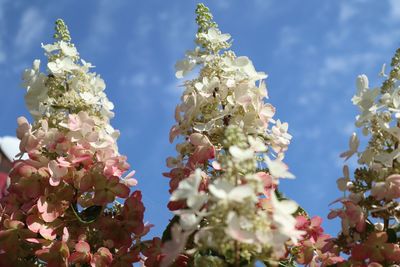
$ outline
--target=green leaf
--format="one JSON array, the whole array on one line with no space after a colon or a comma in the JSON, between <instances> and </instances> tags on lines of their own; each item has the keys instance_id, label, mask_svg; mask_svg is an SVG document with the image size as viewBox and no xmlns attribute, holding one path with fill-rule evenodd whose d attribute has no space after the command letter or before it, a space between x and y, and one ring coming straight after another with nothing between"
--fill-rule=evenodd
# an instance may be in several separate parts
<instances>
[{"instance_id":1,"label":"green leaf","mask_svg":"<svg viewBox=\"0 0 400 267\"><path fill-rule=\"evenodd\" d=\"M172 239L171 232L171 228L173 224L178 223L179 223L179 216L175 215L170 221L163 233L162 236L162 241L163 243L167 241Z\"/></svg>"},{"instance_id":2,"label":"green leaf","mask_svg":"<svg viewBox=\"0 0 400 267\"><path fill-rule=\"evenodd\" d=\"M392 243L396 243L397 241L397 234L395 229L390 228L386 230L386 232L388 236L388 241L386 242Z\"/></svg>"},{"instance_id":3,"label":"green leaf","mask_svg":"<svg viewBox=\"0 0 400 267\"><path fill-rule=\"evenodd\" d=\"M80 212L78 211L76 203L75 204L71 204L71 207L75 215L81 223L89 224L95 221L103 211L103 206L96 206L98 205L91 206L87 208Z\"/></svg>"}]
</instances>

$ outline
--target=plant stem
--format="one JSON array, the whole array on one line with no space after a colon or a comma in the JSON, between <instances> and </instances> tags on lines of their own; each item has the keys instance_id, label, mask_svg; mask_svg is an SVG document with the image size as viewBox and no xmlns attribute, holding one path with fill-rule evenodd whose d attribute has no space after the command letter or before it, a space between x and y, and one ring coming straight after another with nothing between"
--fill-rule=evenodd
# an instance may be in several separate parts
<instances>
[{"instance_id":1,"label":"plant stem","mask_svg":"<svg viewBox=\"0 0 400 267\"><path fill-rule=\"evenodd\" d=\"M235 267L240 267L240 249L238 241L235 241Z\"/></svg>"}]
</instances>

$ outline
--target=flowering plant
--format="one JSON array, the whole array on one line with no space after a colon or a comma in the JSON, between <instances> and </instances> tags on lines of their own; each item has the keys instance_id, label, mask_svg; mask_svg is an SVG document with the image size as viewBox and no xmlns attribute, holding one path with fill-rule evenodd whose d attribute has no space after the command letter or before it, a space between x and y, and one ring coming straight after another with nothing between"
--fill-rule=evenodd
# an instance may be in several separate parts
<instances>
[{"instance_id":1,"label":"flowering plant","mask_svg":"<svg viewBox=\"0 0 400 267\"><path fill-rule=\"evenodd\" d=\"M328 218L341 218L342 230L335 239L323 232L321 217L309 217L303 209L279 191L279 180L295 178L283 160L292 138L288 131L288 124L274 118L276 108L269 103L265 82L267 74L257 71L248 57L238 56L231 50L231 36L220 31L207 7L200 3L196 8L198 29L195 49L187 52L185 58L176 64L176 78L182 78L191 73L197 73L197 77L185 81L181 102L175 109L176 124L170 130L170 142L179 141L176 145L177 156L167 158L167 166L171 169L163 175L170 179L170 200L167 207L175 214L161 237L142 241L152 225L143 224L144 208L140 191L129 191L137 182L133 172L125 175L130 167L125 157L119 154L116 142L120 133L110 125L113 106L104 93L105 84L98 74L91 72L93 65L81 59L64 22L57 19L55 42L42 46L48 59L46 74L40 71L40 60L35 60L32 67L23 73L26 105L34 120L31 125L25 117L18 118L17 137L21 140L19 157L9 175L10 184L6 190L0 187L0 266L130 266L137 262L149 267L186 266L254 266L258 261L270 266L367 266L371 267L394 266L400 262L400 165L399 161L400 115L400 49L396 53L389 76L382 72L386 79L381 88L370 89L367 76L361 74L357 79L358 92L351 101L362 110L355 123L370 139L364 151L359 151L360 142L356 133L350 137L350 149L342 154L346 160L356 154L361 167L356 169L351 179L348 165L343 167L343 176L336 181L343 196L336 200L342 207L331 211Z\"/></svg>"},{"instance_id":2,"label":"flowering plant","mask_svg":"<svg viewBox=\"0 0 400 267\"><path fill-rule=\"evenodd\" d=\"M293 265L296 260L307 265L311 260L303 258L305 246L312 255L316 251L325 256L326 250L322 248L328 236L324 235L318 218L309 219L306 214L294 201L284 198L278 190L279 180L283 178L294 178L283 161L285 153L292 137L288 132L288 124L274 119L275 107L265 101L268 97L264 79L268 76L264 73L256 71L250 59L244 56L236 56L231 48L230 34L220 32L207 7L200 3L196 8L198 29L195 41L197 45L195 49L187 52L185 58L176 64L176 78L182 78L195 70L200 74L195 78L184 82L185 89L175 112L176 124L170 130L170 142L179 139L176 149L179 155L167 158L167 166L172 169L163 175L170 179L170 198L168 207L175 215L165 231L162 240L155 238L149 250L146 266L252 266L257 260L269 265ZM318 232L313 232L313 228L318 228Z\"/></svg>"},{"instance_id":3,"label":"flowering plant","mask_svg":"<svg viewBox=\"0 0 400 267\"><path fill-rule=\"evenodd\" d=\"M93 66L80 58L76 48L71 41L69 31L62 20L56 20L55 43L42 45L48 59L47 74L40 72L40 60L34 60L32 69L28 69L23 73L24 86L27 90L25 98L27 106L34 120L32 126L25 117L18 118L17 136L20 140L20 155L27 154L29 159L15 161L14 166L9 175L11 180L7 195L0 200L0 266L89 266L129 266L140 260L141 238L150 228L143 223L144 207L141 200L141 191L130 192L130 187L136 185L137 181L133 178L134 172L123 176L129 168L126 157L119 154L116 143L119 133L110 126L109 121L113 116L113 105L104 94L105 84L99 75L90 71Z\"/></svg>"},{"instance_id":4,"label":"flowering plant","mask_svg":"<svg viewBox=\"0 0 400 267\"><path fill-rule=\"evenodd\" d=\"M361 166L356 169L353 178L350 177L349 167L345 165L343 169L343 176L337 180L339 190L343 192L343 196L334 202L342 203L342 208L331 210L329 218L340 217L342 229L335 241L342 252L349 255L349 259L340 266L394 266L400 263L400 207L399 203L400 193L400 164L399 160L400 150L399 144L400 132L400 92L399 81L400 59L400 50L397 50L391 62L392 69L388 75L385 74L385 64L380 75L386 79L381 87L370 88L368 79L366 75L357 76L357 93L352 99L353 104L359 107L361 114L356 117L356 126L361 128L364 136L369 136L368 143L363 151L359 148L360 142L356 132L350 137L349 150L340 155L347 160L355 154L358 158L358 162Z\"/></svg>"}]
</instances>

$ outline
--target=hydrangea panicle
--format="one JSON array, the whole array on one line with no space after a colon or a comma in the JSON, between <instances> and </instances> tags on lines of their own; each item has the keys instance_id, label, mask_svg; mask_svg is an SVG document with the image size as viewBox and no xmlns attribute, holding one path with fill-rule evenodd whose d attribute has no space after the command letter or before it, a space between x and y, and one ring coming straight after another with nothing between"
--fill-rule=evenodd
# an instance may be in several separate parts
<instances>
[{"instance_id":1,"label":"hydrangea panicle","mask_svg":"<svg viewBox=\"0 0 400 267\"><path fill-rule=\"evenodd\" d=\"M171 168L170 172L164 174L170 181L170 189L171 197L168 206L175 215L164 233L161 248L159 242L154 242L160 254L157 262L161 262L161 266L235 266L251 265L258 261L274 265L289 259L288 254L293 252L297 243L305 237L305 230L298 228L295 216L301 210L294 201L283 198L277 189L280 178L295 178L283 161L285 153L292 138L288 131L288 124L274 119L275 107L266 102L268 95L264 80L268 76L263 72L258 72L249 58L244 56L237 56L231 49L231 36L220 31L207 7L200 3L196 8L198 29L195 41L197 45L194 50L187 52L185 58L176 64L176 78L183 78L195 69L200 71L196 78L184 82L185 89L175 112L176 123L170 130L170 141L178 140L176 147L178 155L167 159L167 166ZM319 233L313 236L312 242L317 243L316 238L323 235Z\"/></svg>"},{"instance_id":2,"label":"hydrangea panicle","mask_svg":"<svg viewBox=\"0 0 400 267\"><path fill-rule=\"evenodd\" d=\"M356 168L352 178L346 165L343 170L344 177L339 178L337 183L339 190L343 192L343 197L336 201L342 204L341 208L331 210L328 218L340 217L342 227L341 231L333 242L340 251L350 256L339 266L398 266L400 262L400 207L399 203L400 193L400 164L399 160L400 150L399 146L400 120L400 84L399 79L400 61L400 49L398 49L391 63L392 70L386 76L384 67L380 76L385 79L381 87L370 88L368 77L364 74L358 76L356 82L357 90L356 94L352 99L353 104L359 108L360 112L357 116L355 125L362 130L362 134L370 138L363 150L359 148L360 141L355 133L351 136L349 145L350 149L341 155L347 159L353 156L357 156L360 167Z\"/></svg>"},{"instance_id":3,"label":"hydrangea panicle","mask_svg":"<svg viewBox=\"0 0 400 267\"><path fill-rule=\"evenodd\" d=\"M45 73L40 70L41 60L35 60L31 69L26 69L23 75L24 85L27 91L25 98L27 107L34 120L31 125L25 117L18 118L17 136L20 140L20 156L27 153L28 159L15 161L14 166L9 175L11 180L7 195L0 199L0 266L129 266L141 260L141 238L149 229L143 223L144 208L139 190L131 193L129 187L137 184L132 173L124 177L124 173L130 168L125 156L119 155L116 142L119 132L110 125L110 120L113 116L113 106L104 92L105 84L99 75L91 71L93 66L81 58L71 39L68 29L62 20L56 20L55 43L42 45L48 60Z\"/></svg>"}]
</instances>

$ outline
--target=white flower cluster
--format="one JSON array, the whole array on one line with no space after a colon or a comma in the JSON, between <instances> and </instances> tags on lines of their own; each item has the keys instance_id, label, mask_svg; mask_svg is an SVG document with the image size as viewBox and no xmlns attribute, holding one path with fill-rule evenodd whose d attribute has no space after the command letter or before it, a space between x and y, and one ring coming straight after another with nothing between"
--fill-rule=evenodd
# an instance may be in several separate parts
<instances>
[{"instance_id":1,"label":"white flower cluster","mask_svg":"<svg viewBox=\"0 0 400 267\"><path fill-rule=\"evenodd\" d=\"M400 117L400 84L396 78L391 77L384 83L382 87L370 88L367 75L358 75L356 83L357 87L357 92L352 99L353 104L359 108L360 112L357 116L355 125L362 129L363 136L371 136L370 142L366 147L364 151L359 151L359 146L360 142L356 133L353 133L349 141L349 150L340 155L346 159L357 153L360 164L365 164L374 169L387 169L393 167L393 164L398 161L400 154L400 148L398 145L400 133L399 121Z\"/></svg>"},{"instance_id":2,"label":"white flower cluster","mask_svg":"<svg viewBox=\"0 0 400 267\"><path fill-rule=\"evenodd\" d=\"M107 177L114 176L120 177L129 167L126 161L126 157L119 155L116 141L120 133L110 125L110 120L114 115L112 111L113 105L108 99L105 93L105 83L99 75L89 71L94 66L80 59L76 48L70 41L68 31L62 21L56 21L63 27L67 35L67 41L60 37L52 44L42 45L48 59L47 68L47 74L40 72L40 60L35 60L32 69L26 69L23 75L23 85L27 90L25 97L28 108L35 121L32 126L22 116L18 121L19 127L17 132L21 142L20 149L22 153L28 153L32 157L46 162L46 157L54 158L49 164L49 168L52 173L51 183L57 186L60 182L60 178L65 176L68 168L75 164L83 166L101 162L104 166L104 172ZM69 162L64 162L65 158Z\"/></svg>"},{"instance_id":3,"label":"white flower cluster","mask_svg":"<svg viewBox=\"0 0 400 267\"><path fill-rule=\"evenodd\" d=\"M393 58L389 75L385 75L385 64L380 75L386 78L381 87L370 88L368 77L364 74L358 76L356 81L357 93L353 97L351 102L359 108L360 113L356 118L356 127L361 128L363 135L369 138L364 149L360 149L360 141L356 133L352 134L349 141L349 149L340 155L347 160L356 154L360 166L354 170L354 178L350 176L349 166L345 165L343 169L343 176L337 180L338 189L343 192L343 196L332 203L341 202L341 207L330 211L328 218L332 219L337 217L341 219L342 229L334 243L338 245L340 252L350 255L348 262L351 266L359 264L374 264L391 265L391 263L398 263L400 258L400 249L398 240L387 237L391 232L395 238L400 225L400 207L399 203L400 193L400 166L399 162L400 150L399 146L400 138L400 84L399 80L400 66L400 48ZM367 247L380 243L374 253L368 251ZM375 257L376 253L386 255L379 258ZM377 242L377 235L382 240Z\"/></svg>"},{"instance_id":4,"label":"white flower cluster","mask_svg":"<svg viewBox=\"0 0 400 267\"><path fill-rule=\"evenodd\" d=\"M23 85L27 90L25 98L29 111L35 119L45 118L57 113L70 114L85 111L92 115L97 116L100 120L107 121L114 116L112 110L114 106L108 99L104 92L105 86L104 80L98 75L89 71L93 66L89 63L79 59L79 55L73 44L62 40L59 40L52 44L47 44L42 46L48 59L47 67L48 75L44 73L40 72L40 60L36 59L33 64L33 68L25 70L23 77L24 82Z\"/></svg>"},{"instance_id":5,"label":"white flower cluster","mask_svg":"<svg viewBox=\"0 0 400 267\"><path fill-rule=\"evenodd\" d=\"M178 134L184 135L188 134L193 130L200 132L207 132L207 136L213 136L217 138L222 136L221 129L229 125L240 125L247 134L258 134L264 136L279 158L283 158L291 139L291 135L287 133L288 125L272 119L275 113L275 109L271 104L263 102L267 95L265 84L262 80L268 76L264 73L256 71L251 61L246 56L236 57L231 50L220 54L219 48L213 51L205 51L197 48L187 53L187 57L176 65L178 78L188 73L197 65L203 65L199 78L185 82L186 89L182 96L182 102L176 109L176 117L178 124L171 131L171 141ZM208 34L199 33L197 41L223 48L229 35L220 33L218 29L211 28Z\"/></svg>"},{"instance_id":6,"label":"white flower cluster","mask_svg":"<svg viewBox=\"0 0 400 267\"><path fill-rule=\"evenodd\" d=\"M192 51L187 52L185 58L176 64L176 78L184 77L199 66L199 77L185 82L185 90L181 98L181 102L176 108L175 116L177 123L170 131L170 142L182 135L183 141L176 146L179 156L167 158L167 166L173 169L165 175L171 179L171 196L169 207L179 218L179 225L175 226L173 239L166 244L164 251L168 256L163 265L168 266L175 257L186 247L186 253L193 253L204 264L205 251L213 250L217 255L226 255L225 262L237 263L239 258L250 263L257 259L267 261L277 260L286 253L286 245L295 243L302 233L295 228L296 221L293 216L299 207L295 202L288 200L279 200L275 192L280 178L294 178L282 160L292 137L288 132L288 124L274 119L275 109L270 103L266 103L267 93L264 80L268 76L262 72L257 72L249 58L244 56L237 57L229 48L230 35L221 33L217 27L208 28L200 24L195 43L200 44ZM194 247L181 245L193 234Z\"/></svg>"},{"instance_id":7,"label":"white flower cluster","mask_svg":"<svg viewBox=\"0 0 400 267\"><path fill-rule=\"evenodd\" d=\"M95 127L101 139L106 139L108 143L115 141L119 134L108 122L115 115L112 111L114 107L113 103L109 101L104 91L106 86L104 80L97 74L89 71L94 66L80 58L76 48L70 41L58 40L51 44L41 45L48 59L47 68L47 74L40 71L40 60L36 59L33 63L33 68L24 70L23 77L23 85L27 90L25 97L27 107L36 122L46 120L50 127L56 128L60 130L69 128L75 131L82 125L86 125L88 127L86 132L89 132ZM109 140L110 135L114 140Z\"/></svg>"},{"instance_id":8,"label":"white flower cluster","mask_svg":"<svg viewBox=\"0 0 400 267\"><path fill-rule=\"evenodd\" d=\"M357 169L355 173L356 179L351 179L349 173L349 168L345 165L343 169L343 176L337 180L339 190L345 193L349 191L351 193L343 201L350 200L350 202L360 206L360 214L366 216L371 212L375 218L382 217L384 221L388 218L394 218L399 225L400 221L400 208L398 200L400 196L400 186L399 163L400 149L399 145L400 139L400 84L398 78L399 65L398 56L399 51L397 51L392 63L393 68L389 75L385 74L385 64L382 69L381 76L386 78L381 87L370 88L368 77L363 74L358 76L356 81L357 93L353 96L352 101L354 105L358 106L360 114L356 116L356 126L362 129L362 134L370 138L364 150L360 150L360 141L356 133L353 133L349 140L349 149L340 155L346 160L355 155L358 157L358 163L367 167ZM375 199L375 202L365 201L368 199ZM343 232L347 231L345 226Z\"/></svg>"},{"instance_id":9,"label":"white flower cluster","mask_svg":"<svg viewBox=\"0 0 400 267\"><path fill-rule=\"evenodd\" d=\"M188 237L187 232L193 233L197 231L194 238L199 250L210 249L229 255L230 250L235 249L232 240L239 242L246 253L241 253L249 261L254 260L253 256L268 255L272 245L273 249L272 258L278 259L285 254L287 241L291 240L295 243L302 233L295 228L296 221L292 215L298 210L298 205L290 200L279 201L272 189L278 178L293 178L292 174L287 171L287 167L279 160L271 160L265 156L265 163L268 167L269 173L255 171L257 166L256 155L261 155L267 148L261 140L248 135L248 142L241 142L240 147L234 143L225 150L230 152L219 154L218 159L221 164L214 162L214 168L215 172L212 176L198 168L187 178L180 182L177 189L172 192L171 201L185 200L188 208L176 211L180 218L180 225ZM232 139L232 131L240 134L241 129L235 126L229 126L227 131L228 139ZM204 191L199 189L206 179L208 183L208 194ZM208 222L206 227L199 228L200 222Z\"/></svg>"}]
</instances>

